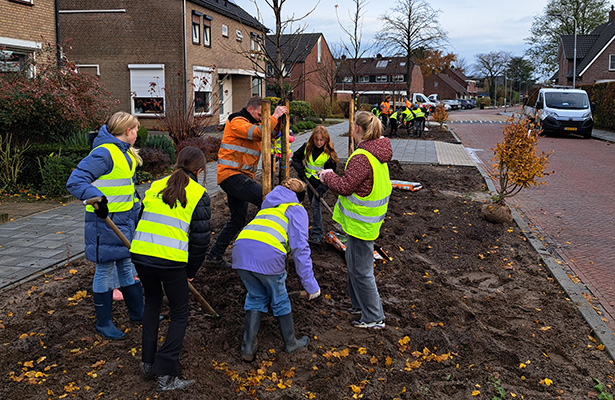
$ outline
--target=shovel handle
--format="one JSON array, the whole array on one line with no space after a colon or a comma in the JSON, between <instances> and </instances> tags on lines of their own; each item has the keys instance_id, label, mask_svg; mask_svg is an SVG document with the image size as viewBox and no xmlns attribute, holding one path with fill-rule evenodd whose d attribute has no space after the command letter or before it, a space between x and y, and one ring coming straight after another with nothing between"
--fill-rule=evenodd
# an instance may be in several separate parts
<instances>
[{"instance_id":1,"label":"shovel handle","mask_svg":"<svg viewBox=\"0 0 615 400\"><path fill-rule=\"evenodd\" d=\"M332 210L322 197L321 197L315 189L310 183L308 179L306 179L305 183L306 183L308 187L313 193L316 197L325 207L329 212L332 216L333 215L333 211Z\"/></svg>"},{"instance_id":2,"label":"shovel handle","mask_svg":"<svg viewBox=\"0 0 615 400\"><path fill-rule=\"evenodd\" d=\"M196 299L208 314L216 318L220 316L217 313L194 287L189 281L188 283L188 287L191 293L194 295ZM105 220L106 223L114 232L126 247L129 249L131 248L131 244L128 240L119 229L115 223L107 216ZM84 205L92 205L96 209L98 209L98 202L100 202L102 198L100 197L95 197L84 201Z\"/></svg>"},{"instance_id":3,"label":"shovel handle","mask_svg":"<svg viewBox=\"0 0 615 400\"><path fill-rule=\"evenodd\" d=\"M189 280L188 282L188 287L190 291L206 312L211 316L215 318L216 318L220 317L218 313L214 310L204 298L196 289Z\"/></svg>"}]
</instances>

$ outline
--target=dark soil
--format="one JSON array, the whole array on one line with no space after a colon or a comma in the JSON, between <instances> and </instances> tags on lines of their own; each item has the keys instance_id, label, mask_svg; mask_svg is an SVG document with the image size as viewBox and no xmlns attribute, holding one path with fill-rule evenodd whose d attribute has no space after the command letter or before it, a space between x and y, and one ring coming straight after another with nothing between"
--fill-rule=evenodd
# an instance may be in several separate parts
<instances>
[{"instance_id":1,"label":"dark soil","mask_svg":"<svg viewBox=\"0 0 615 400\"><path fill-rule=\"evenodd\" d=\"M348 315L347 275L343 257L327 244L312 247L315 273L324 294L310 304L300 298L293 299L293 312L297 334L310 336L308 348L289 355L282 351L282 341L274 318L270 314L262 320L256 362L242 363L238 354L243 330L245 289L235 271L203 268L193 283L222 318L208 318L194 299L181 359L183 377L197 380L195 384L178 392L157 393L153 382L143 382L139 374L141 327L130 323L123 303L115 304L116 323L127 332L127 340L112 343L95 335L91 291L93 264L81 260L47 276L4 292L0 301L0 399L94 398L109 399L352 399L597 399L592 377L607 385L614 384L615 368L572 303L563 292L515 224L490 224L478 216L485 197L483 180L475 168L391 164L391 177L423 183L423 189L416 192L394 191L378 242L394 260L375 262L375 273L386 316L386 328L378 332L353 328L350 322L359 317ZM217 233L228 217L224 196L214 197L212 227ZM287 286L290 292L302 289L291 267ZM331 206L336 198L329 192L326 200ZM161 322L161 334L165 333L169 322Z\"/></svg>"},{"instance_id":2,"label":"dark soil","mask_svg":"<svg viewBox=\"0 0 615 400\"><path fill-rule=\"evenodd\" d=\"M391 138L404 139L422 140L435 141L440 141L453 143L457 143L458 141L447 129L438 125L428 125L423 133L420 137L410 135L413 133L411 126L408 131L405 127L398 127L398 137L394 136ZM385 136L390 137L390 127L385 130Z\"/></svg>"}]
</instances>

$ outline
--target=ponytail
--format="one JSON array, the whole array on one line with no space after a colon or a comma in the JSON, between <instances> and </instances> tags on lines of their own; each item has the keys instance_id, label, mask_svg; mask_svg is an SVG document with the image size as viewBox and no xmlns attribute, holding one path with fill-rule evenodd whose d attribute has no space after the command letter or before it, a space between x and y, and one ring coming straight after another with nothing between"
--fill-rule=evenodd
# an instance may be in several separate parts
<instances>
[{"instance_id":1,"label":"ponytail","mask_svg":"<svg viewBox=\"0 0 615 400\"><path fill-rule=\"evenodd\" d=\"M355 120L355 124L360 127L360 131L362 134L362 140L374 140L379 138L382 134L382 124L380 120L373 114L365 111L360 111L356 113Z\"/></svg>"},{"instance_id":2,"label":"ponytail","mask_svg":"<svg viewBox=\"0 0 615 400\"><path fill-rule=\"evenodd\" d=\"M167 181L167 185L161 192L163 202L173 208L176 206L178 201L184 209L187 203L186 192L185 188L189 185L190 179L188 172L195 174L201 169L205 170L206 166L206 162L205 157L202 151L196 147L188 146L181 150L177 157L177 161L175 170Z\"/></svg>"}]
</instances>

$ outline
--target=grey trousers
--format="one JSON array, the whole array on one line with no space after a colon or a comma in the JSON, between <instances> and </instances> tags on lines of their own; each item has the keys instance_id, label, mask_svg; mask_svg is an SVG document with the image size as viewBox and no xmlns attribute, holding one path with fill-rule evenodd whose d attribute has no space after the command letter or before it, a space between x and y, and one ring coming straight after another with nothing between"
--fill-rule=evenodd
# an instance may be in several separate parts
<instances>
[{"instance_id":1,"label":"grey trousers","mask_svg":"<svg viewBox=\"0 0 615 400\"><path fill-rule=\"evenodd\" d=\"M385 319L381 301L376 284L373 268L373 241L365 241L349 235L345 255L348 272L348 286L351 303L353 308L361 309L362 313L360 321L367 323L382 321Z\"/></svg>"}]
</instances>

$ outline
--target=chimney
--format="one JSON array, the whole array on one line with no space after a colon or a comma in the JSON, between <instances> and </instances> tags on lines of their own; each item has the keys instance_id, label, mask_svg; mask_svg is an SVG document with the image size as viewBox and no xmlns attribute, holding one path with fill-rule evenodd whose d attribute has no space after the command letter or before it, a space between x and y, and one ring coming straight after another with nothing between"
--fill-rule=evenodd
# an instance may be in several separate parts
<instances>
[{"instance_id":1,"label":"chimney","mask_svg":"<svg viewBox=\"0 0 615 400\"><path fill-rule=\"evenodd\" d=\"M615 9L613 5L612 4L611 9L609 12L609 22L613 21L615 18Z\"/></svg>"},{"instance_id":2,"label":"chimney","mask_svg":"<svg viewBox=\"0 0 615 400\"><path fill-rule=\"evenodd\" d=\"M377 59L381 59L382 57L382 56L379 52L376 56Z\"/></svg>"}]
</instances>

